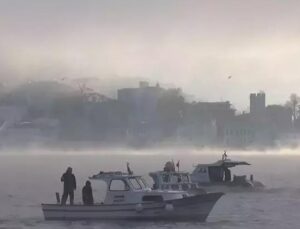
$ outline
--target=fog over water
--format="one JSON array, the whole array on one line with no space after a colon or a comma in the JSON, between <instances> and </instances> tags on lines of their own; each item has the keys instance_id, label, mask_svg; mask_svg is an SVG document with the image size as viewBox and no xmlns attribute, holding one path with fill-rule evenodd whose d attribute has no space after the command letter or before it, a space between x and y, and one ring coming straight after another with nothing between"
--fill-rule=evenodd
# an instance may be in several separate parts
<instances>
[{"instance_id":1,"label":"fog over water","mask_svg":"<svg viewBox=\"0 0 300 229\"><path fill-rule=\"evenodd\" d=\"M0 229L39 228L58 229L62 228L79 229L87 228L108 229L130 228L221 229L245 228L288 229L299 229L300 195L300 150L296 148L283 148L299 146L300 133L300 92L299 68L300 50L300 0L254 0L250 1L226 0L147 0L53 0L49 1L33 0L0 0L0 135ZM191 172L197 163L211 163L221 159L224 145L234 147L265 147L264 151L252 150L228 150L229 158L248 161L252 165L232 168L232 175L254 174L254 179L265 183L266 189L259 192L240 192L228 193L219 200L205 223L139 222L102 221L54 222L44 221L40 203L56 203L55 192L62 193L63 185L60 180L68 165L72 167L77 180L76 202L81 202L81 189L88 177L101 171L126 170L126 162L130 162L131 169L137 174L143 175L151 186L151 180L147 173L162 169L166 161L180 161L180 169ZM133 88L139 92L138 81L148 81L155 92L147 104L148 96L134 96L128 103L117 97L118 89ZM101 202L105 194L105 185L92 182L96 202ZM265 91L254 97L249 104L249 93ZM208 146L218 147L222 150L204 148ZM206 102L226 102L231 103L218 103L206 104ZM146 147L141 150L127 147ZM248 113L251 102L253 110ZM159 88L161 95L156 97Z\"/></svg>"},{"instance_id":2,"label":"fog over water","mask_svg":"<svg viewBox=\"0 0 300 229\"><path fill-rule=\"evenodd\" d=\"M236 151L227 153L232 159L249 161L252 165L232 169L232 174L254 174L254 178L264 183L267 187L265 191L257 192L228 193L219 200L205 223L131 222L48 222L44 221L40 205L41 202L55 203L55 192L62 192L61 175L65 170L67 166L72 166L77 179L77 189L74 197L77 202L81 201L81 189L88 176L92 175L100 171L125 170L127 161L129 161L134 172L145 176L147 180L151 185L151 180L147 175L149 171L161 170L167 160L180 160L180 170L192 171L194 163L210 163L220 159L222 152L210 150L199 151L181 148L176 150L172 149L142 150L144 151L130 150L125 151L120 149L112 150L86 151L58 151L52 152L44 150L36 150L24 152L0 152L0 182L1 186L0 193L0 228L135 228L273 228L297 228L300 208L300 156L297 149L291 150L267 151L263 152L251 151L246 152ZM94 194L97 203L104 199L104 185L93 182Z\"/></svg>"}]
</instances>

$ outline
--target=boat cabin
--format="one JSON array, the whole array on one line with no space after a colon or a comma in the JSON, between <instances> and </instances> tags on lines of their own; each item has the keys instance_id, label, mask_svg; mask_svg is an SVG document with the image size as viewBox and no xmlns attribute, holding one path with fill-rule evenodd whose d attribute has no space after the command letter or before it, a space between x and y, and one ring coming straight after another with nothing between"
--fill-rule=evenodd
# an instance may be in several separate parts
<instances>
[{"instance_id":1,"label":"boat cabin","mask_svg":"<svg viewBox=\"0 0 300 229\"><path fill-rule=\"evenodd\" d=\"M191 175L191 178L193 182L200 183L215 183L226 182L230 182L234 181L234 179L246 178L244 176L238 177L240 176L235 176L233 180L231 176L231 172L230 168L240 165L250 165L250 164L244 161L233 161L229 159L226 158L211 164L198 164L195 168Z\"/></svg>"},{"instance_id":2,"label":"boat cabin","mask_svg":"<svg viewBox=\"0 0 300 229\"><path fill-rule=\"evenodd\" d=\"M186 194L183 192L171 192L155 191L150 188L141 176L138 176L117 171L115 172L101 172L98 174L91 176L89 180L95 180L104 181L107 185L107 190L105 199L103 204L109 204L107 205L116 204L141 203L158 202L162 202L167 200L183 198Z\"/></svg>"},{"instance_id":3,"label":"boat cabin","mask_svg":"<svg viewBox=\"0 0 300 229\"><path fill-rule=\"evenodd\" d=\"M153 181L154 181L153 188L154 190L158 189L163 190L180 190L185 191L198 188L198 186L196 183L192 183L190 176L188 172L184 172L166 171L156 171L158 172L153 172L149 173L149 176L152 177Z\"/></svg>"}]
</instances>

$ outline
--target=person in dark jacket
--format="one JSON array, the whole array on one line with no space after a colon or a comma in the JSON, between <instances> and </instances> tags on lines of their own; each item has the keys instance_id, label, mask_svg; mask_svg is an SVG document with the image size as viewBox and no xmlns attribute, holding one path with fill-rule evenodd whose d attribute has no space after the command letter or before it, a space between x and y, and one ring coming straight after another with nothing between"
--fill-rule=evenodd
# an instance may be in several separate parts
<instances>
[{"instance_id":1,"label":"person in dark jacket","mask_svg":"<svg viewBox=\"0 0 300 229\"><path fill-rule=\"evenodd\" d=\"M93 195L92 190L91 183L90 181L86 181L86 183L82 190L82 200L84 205L93 205L94 203Z\"/></svg>"},{"instance_id":2,"label":"person in dark jacket","mask_svg":"<svg viewBox=\"0 0 300 229\"><path fill-rule=\"evenodd\" d=\"M76 179L73 173L72 172L72 168L70 167L68 167L67 171L62 175L61 180L63 183L64 181L64 187L62 199L61 204L64 205L65 205L68 197L69 195L70 200L70 204L73 205L74 201L74 190L76 190Z\"/></svg>"},{"instance_id":3,"label":"person in dark jacket","mask_svg":"<svg viewBox=\"0 0 300 229\"><path fill-rule=\"evenodd\" d=\"M224 169L225 175L225 180L223 181L228 182L232 181L231 180L231 173L230 168L229 170L226 166Z\"/></svg>"}]
</instances>

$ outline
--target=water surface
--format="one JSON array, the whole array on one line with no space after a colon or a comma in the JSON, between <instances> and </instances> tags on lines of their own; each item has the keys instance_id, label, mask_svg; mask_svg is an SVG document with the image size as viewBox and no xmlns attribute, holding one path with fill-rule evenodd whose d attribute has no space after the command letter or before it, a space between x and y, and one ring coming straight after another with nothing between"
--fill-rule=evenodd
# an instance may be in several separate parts
<instances>
[{"instance_id":1,"label":"water surface","mask_svg":"<svg viewBox=\"0 0 300 229\"><path fill-rule=\"evenodd\" d=\"M180 160L180 168L187 171L191 171L196 163L209 163L220 159L221 154L214 151L199 151L183 149L176 151L169 150L127 151L86 151L66 152L62 151L48 152L27 151L20 153L6 151L0 154L0 228L50 228L54 229L65 228L110 228L114 229L123 228L182 228L186 229L207 228L270 228L274 229L289 228L299 228L300 196L300 157L296 151L240 152L235 152L228 155L237 160L246 160L253 165L233 169L232 174L254 174L255 179L263 182L268 188L262 192L252 192L228 193L219 200L205 223L141 222L88 222L84 221L74 222L50 222L44 221L40 205L43 202L55 202L55 192L62 192L62 184L59 179L67 166L72 166L77 179L78 188L75 195L76 201L81 201L81 189L88 176L92 175L100 171L125 170L127 161L129 161L132 169L137 174L145 175L150 184L152 180L147 176L148 172L162 169L164 164L167 160ZM104 198L105 184L93 183L95 199L99 202Z\"/></svg>"}]
</instances>

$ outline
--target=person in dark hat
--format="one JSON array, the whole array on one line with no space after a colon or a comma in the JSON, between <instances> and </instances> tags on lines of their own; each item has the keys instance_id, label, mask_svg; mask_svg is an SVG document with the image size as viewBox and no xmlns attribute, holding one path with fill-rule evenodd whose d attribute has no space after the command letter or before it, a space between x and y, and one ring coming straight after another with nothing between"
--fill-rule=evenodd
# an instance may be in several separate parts
<instances>
[{"instance_id":1,"label":"person in dark hat","mask_svg":"<svg viewBox=\"0 0 300 229\"><path fill-rule=\"evenodd\" d=\"M70 200L70 204L73 205L74 201L74 190L76 190L76 179L73 173L72 172L72 168L70 167L69 166L64 174L63 174L61 178L61 182L64 182L64 187L62 199L61 204L64 205L65 205L68 197L69 195Z\"/></svg>"},{"instance_id":2,"label":"person in dark hat","mask_svg":"<svg viewBox=\"0 0 300 229\"><path fill-rule=\"evenodd\" d=\"M91 183L90 181L86 181L85 185L82 190L82 200L84 205L93 205L94 203L93 195L92 190Z\"/></svg>"}]
</instances>

